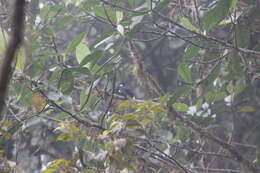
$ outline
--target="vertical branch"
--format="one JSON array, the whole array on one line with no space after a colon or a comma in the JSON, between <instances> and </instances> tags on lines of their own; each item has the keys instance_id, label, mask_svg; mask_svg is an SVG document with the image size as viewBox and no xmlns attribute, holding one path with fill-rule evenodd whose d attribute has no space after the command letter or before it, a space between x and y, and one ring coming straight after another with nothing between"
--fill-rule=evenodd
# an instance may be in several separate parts
<instances>
[{"instance_id":1,"label":"vertical branch","mask_svg":"<svg viewBox=\"0 0 260 173\"><path fill-rule=\"evenodd\" d=\"M25 4L25 0L15 0L14 2L14 6L11 23L11 36L6 48L6 49L2 65L0 68L0 118L1 120L1 115L3 111L5 103L5 98L7 94L7 90L9 81L12 74L12 64L15 58L17 52L23 40L24 21L25 11L24 13Z\"/></svg>"},{"instance_id":2,"label":"vertical branch","mask_svg":"<svg viewBox=\"0 0 260 173\"><path fill-rule=\"evenodd\" d=\"M116 70L115 68L114 73L113 80L112 93L108 106L105 111L105 112L102 117L101 120L101 127L103 127L104 121L106 117L106 116L108 113L113 103L115 91L116 89L115 90L116 85L115 87L116 83Z\"/></svg>"},{"instance_id":3,"label":"vertical branch","mask_svg":"<svg viewBox=\"0 0 260 173\"><path fill-rule=\"evenodd\" d=\"M131 41L129 41L129 45L133 62L133 74L136 76L140 83L144 83L147 84L150 89L155 92L158 96L162 96L165 94L161 87L160 86L151 74L149 73L144 69L143 58L139 51L138 50Z\"/></svg>"}]
</instances>

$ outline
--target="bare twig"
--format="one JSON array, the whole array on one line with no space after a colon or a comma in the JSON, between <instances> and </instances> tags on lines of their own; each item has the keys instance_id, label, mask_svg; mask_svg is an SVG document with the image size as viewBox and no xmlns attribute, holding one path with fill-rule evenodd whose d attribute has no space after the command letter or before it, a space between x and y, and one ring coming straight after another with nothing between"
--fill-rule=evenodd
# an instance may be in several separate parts
<instances>
[{"instance_id":1,"label":"bare twig","mask_svg":"<svg viewBox=\"0 0 260 173\"><path fill-rule=\"evenodd\" d=\"M197 167L193 168L193 169L200 172L215 173L240 173L240 171L239 170L225 169L220 169L208 168L204 168Z\"/></svg>"},{"instance_id":2,"label":"bare twig","mask_svg":"<svg viewBox=\"0 0 260 173\"><path fill-rule=\"evenodd\" d=\"M144 14L149 12L152 10L140 11L134 10L124 7L114 4L105 0L101 0L102 3L103 1L103 3L115 8L122 9L122 10L134 13L138 13L141 14L139 13Z\"/></svg>"},{"instance_id":3,"label":"bare twig","mask_svg":"<svg viewBox=\"0 0 260 173\"><path fill-rule=\"evenodd\" d=\"M251 162L244 158L237 150L234 146L229 143L222 140L216 136L210 133L204 129L194 122L188 119L181 115L177 112L171 107L169 105L168 110L169 114L177 118L183 123L185 124L199 134L204 137L221 146L228 151L231 155L235 159L240 163L246 167L253 173L258 173L257 169L253 166Z\"/></svg>"},{"instance_id":4,"label":"bare twig","mask_svg":"<svg viewBox=\"0 0 260 173\"><path fill-rule=\"evenodd\" d=\"M208 152L195 150L188 148L184 148L184 149L189 151L193 153L195 153L201 155L205 155L209 156L220 157L230 159L231 159L233 158L229 155L218 153L212 152Z\"/></svg>"},{"instance_id":5,"label":"bare twig","mask_svg":"<svg viewBox=\"0 0 260 173\"><path fill-rule=\"evenodd\" d=\"M61 111L67 114L72 118L82 124L86 127L92 127L96 128L100 130L104 130L106 129L102 127L91 123L85 119L82 119L79 117L66 110L57 104L53 101L52 100L48 100L53 106L57 108Z\"/></svg>"},{"instance_id":6,"label":"bare twig","mask_svg":"<svg viewBox=\"0 0 260 173\"><path fill-rule=\"evenodd\" d=\"M195 31L189 29L174 21L170 18L154 10L152 10L153 12L166 21L167 21L178 27L183 29L184 30L188 32L196 35L206 40L209 40L219 44L226 47L235 49L236 50L242 53L250 55L260 55L260 52L258 51L251 50L243 48L236 47L233 45L226 42L210 36L206 35L204 35Z\"/></svg>"},{"instance_id":7,"label":"bare twig","mask_svg":"<svg viewBox=\"0 0 260 173\"><path fill-rule=\"evenodd\" d=\"M179 168L179 169L184 171L186 173L190 173L192 172L186 169L188 168L186 168L173 158L167 155L163 152L159 150L158 149L159 153L153 152L144 148L144 147L136 145L136 146L138 149L148 153L150 153L150 155L151 157L160 161L167 164L167 163L171 163L169 164L172 165L173 168Z\"/></svg>"},{"instance_id":8,"label":"bare twig","mask_svg":"<svg viewBox=\"0 0 260 173\"><path fill-rule=\"evenodd\" d=\"M113 83L112 92L111 98L107 107L104 114L103 115L101 119L101 127L103 127L103 125L105 118L111 107L114 99L115 88L116 80L116 71L114 71Z\"/></svg>"}]
</instances>

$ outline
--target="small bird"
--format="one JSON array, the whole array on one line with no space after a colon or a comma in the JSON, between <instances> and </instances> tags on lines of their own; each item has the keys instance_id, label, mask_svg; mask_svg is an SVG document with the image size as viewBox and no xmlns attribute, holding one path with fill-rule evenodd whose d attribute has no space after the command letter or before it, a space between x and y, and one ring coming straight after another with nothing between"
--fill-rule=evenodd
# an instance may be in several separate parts
<instances>
[{"instance_id":1,"label":"small bird","mask_svg":"<svg viewBox=\"0 0 260 173\"><path fill-rule=\"evenodd\" d=\"M127 99L128 98L133 98L134 96L133 92L131 91L130 87L123 83L120 83L116 89L116 94L123 96Z\"/></svg>"}]
</instances>

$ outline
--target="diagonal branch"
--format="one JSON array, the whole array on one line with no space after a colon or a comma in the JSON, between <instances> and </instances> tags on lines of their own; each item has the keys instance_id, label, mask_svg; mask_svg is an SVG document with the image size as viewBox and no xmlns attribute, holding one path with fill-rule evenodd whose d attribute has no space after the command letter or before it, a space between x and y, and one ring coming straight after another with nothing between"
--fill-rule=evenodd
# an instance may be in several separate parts
<instances>
[{"instance_id":1,"label":"diagonal branch","mask_svg":"<svg viewBox=\"0 0 260 173\"><path fill-rule=\"evenodd\" d=\"M199 134L204 137L221 146L225 149L240 163L246 167L253 173L257 173L258 171L252 164L252 163L243 157L237 150L234 146L222 140L221 139L205 130L197 124L194 122L184 117L174 110L173 108L169 107L168 106L168 110L169 114L177 118L183 123L185 124Z\"/></svg>"},{"instance_id":2,"label":"diagonal branch","mask_svg":"<svg viewBox=\"0 0 260 173\"><path fill-rule=\"evenodd\" d=\"M224 46L230 48L234 49L242 53L250 55L254 55L259 56L260 54L260 52L248 49L237 47L236 47L233 45L226 42L210 36L199 33L195 31L189 29L176 22L170 18L154 10L152 10L152 12L161 18L170 23L171 23L176 26L183 29L184 30L188 32L196 35L203 39L212 41L216 43Z\"/></svg>"}]
</instances>

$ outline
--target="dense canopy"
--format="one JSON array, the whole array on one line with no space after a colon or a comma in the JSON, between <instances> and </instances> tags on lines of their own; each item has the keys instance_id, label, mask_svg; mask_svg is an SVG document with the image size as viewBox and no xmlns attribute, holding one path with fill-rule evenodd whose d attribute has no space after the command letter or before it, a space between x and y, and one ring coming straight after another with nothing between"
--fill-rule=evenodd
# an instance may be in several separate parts
<instances>
[{"instance_id":1,"label":"dense canopy","mask_svg":"<svg viewBox=\"0 0 260 173\"><path fill-rule=\"evenodd\" d=\"M104 173L260 173L260 167L260 31L260 0L27 0L0 0L0 156L0 173L14 172L25 173Z\"/></svg>"}]
</instances>

